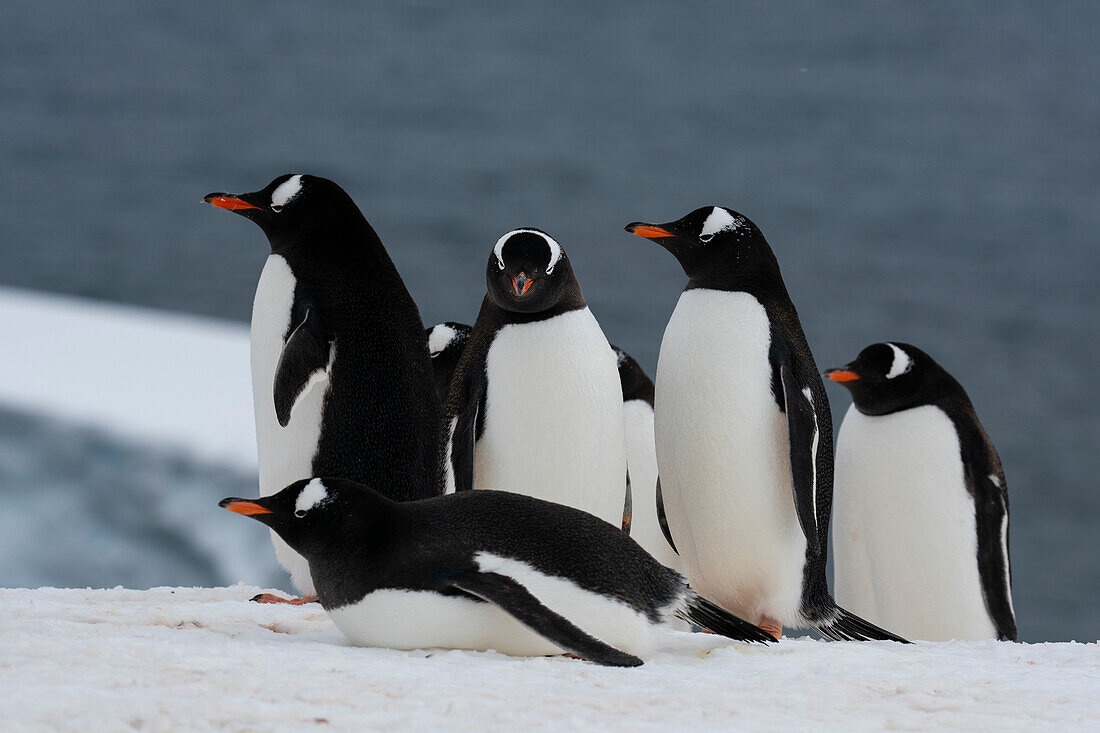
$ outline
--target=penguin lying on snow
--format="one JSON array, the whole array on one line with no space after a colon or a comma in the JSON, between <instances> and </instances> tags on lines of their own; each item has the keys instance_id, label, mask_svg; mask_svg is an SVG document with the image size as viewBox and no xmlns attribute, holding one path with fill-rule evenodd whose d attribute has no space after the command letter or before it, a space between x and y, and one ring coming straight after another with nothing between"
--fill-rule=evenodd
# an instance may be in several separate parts
<instances>
[{"instance_id":1,"label":"penguin lying on snow","mask_svg":"<svg viewBox=\"0 0 1100 733\"><path fill-rule=\"evenodd\" d=\"M404 500L434 496L438 480L439 400L434 390L425 334L419 312L379 238L350 197L334 182L308 174L280 175L262 190L243 194L210 193L204 201L250 219L266 233L271 249L257 287L251 323L251 362L261 496L271 495L295 480L316 475L336 475L385 487L390 498ZM306 561L273 534L277 558L290 573L294 585L307 597L315 593ZM276 596L257 597L257 601L282 601Z\"/></svg>"},{"instance_id":2,"label":"penguin lying on snow","mask_svg":"<svg viewBox=\"0 0 1100 733\"><path fill-rule=\"evenodd\" d=\"M666 328L660 351L655 390L655 436L661 488L668 525L692 586L724 607L779 636L782 626L812 627L831 639L901 639L838 607L828 590L825 574L829 520L832 498L832 430L827 396L775 257L759 228L747 218L727 208L707 206L667 224L633 223L626 230L657 242L675 256L690 279Z\"/></svg>"},{"instance_id":3,"label":"penguin lying on snow","mask_svg":"<svg viewBox=\"0 0 1100 733\"><path fill-rule=\"evenodd\" d=\"M456 369L445 409L444 427L449 430L444 480L447 491L480 488L506 489L579 508L618 526L622 524L628 485L622 395L615 354L588 307L567 256L561 245L546 233L535 229L516 229L501 236L490 254L486 269L487 294Z\"/></svg>"},{"instance_id":4,"label":"penguin lying on snow","mask_svg":"<svg viewBox=\"0 0 1100 733\"><path fill-rule=\"evenodd\" d=\"M679 574L659 564L623 532L583 511L517 494L494 491L473 491L407 503L394 503L371 489L345 480L316 478L296 482L274 496L254 500L226 499L219 505L262 522L308 560L321 603L336 625L355 644L403 649L434 648L493 649L510 655L544 655L568 652L603 665L636 666L655 651L661 626L673 616L686 619L736 640L761 642L775 641L758 628L726 612L694 593Z\"/></svg>"},{"instance_id":5,"label":"penguin lying on snow","mask_svg":"<svg viewBox=\"0 0 1100 733\"><path fill-rule=\"evenodd\" d=\"M852 609L911 638L930 640L1017 639L1017 628L1012 603L1008 535L1008 495L1002 464L963 387L924 351L905 343L881 343L866 347L852 363L824 374L848 389L854 399L839 431L836 468L835 573L837 598Z\"/></svg>"}]
</instances>

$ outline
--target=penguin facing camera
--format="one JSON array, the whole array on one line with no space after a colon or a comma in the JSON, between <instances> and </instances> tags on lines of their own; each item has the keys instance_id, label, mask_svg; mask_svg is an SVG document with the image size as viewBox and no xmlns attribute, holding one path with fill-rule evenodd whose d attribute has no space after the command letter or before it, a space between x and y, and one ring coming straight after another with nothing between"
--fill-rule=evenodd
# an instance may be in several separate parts
<instances>
[{"instance_id":1,"label":"penguin facing camera","mask_svg":"<svg viewBox=\"0 0 1100 733\"><path fill-rule=\"evenodd\" d=\"M486 272L487 294L454 374L444 412L444 427L449 431L444 460L444 484L447 492L486 488L514 491L581 509L617 526L622 526L628 490L622 395L615 353L588 308L564 248L548 234L534 228L515 229L500 237L489 256Z\"/></svg>"}]
</instances>

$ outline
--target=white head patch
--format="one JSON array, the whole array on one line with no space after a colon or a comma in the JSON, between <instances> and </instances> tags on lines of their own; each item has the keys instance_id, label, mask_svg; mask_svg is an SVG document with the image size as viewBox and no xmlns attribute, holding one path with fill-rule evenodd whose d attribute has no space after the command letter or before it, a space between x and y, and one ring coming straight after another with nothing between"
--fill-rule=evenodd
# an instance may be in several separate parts
<instances>
[{"instance_id":1,"label":"white head patch","mask_svg":"<svg viewBox=\"0 0 1100 733\"><path fill-rule=\"evenodd\" d=\"M295 503L295 511L304 513L315 507L328 498L327 490L320 478L315 478L303 487L299 494Z\"/></svg>"},{"instance_id":2,"label":"white head patch","mask_svg":"<svg viewBox=\"0 0 1100 733\"><path fill-rule=\"evenodd\" d=\"M902 349L892 343L887 344L893 350L894 356L890 369L886 376L887 379L892 379L902 375L911 370L913 363L911 357Z\"/></svg>"},{"instance_id":3,"label":"white head patch","mask_svg":"<svg viewBox=\"0 0 1100 733\"><path fill-rule=\"evenodd\" d=\"M715 206L708 217L704 222L699 237L709 239L719 232L733 230L738 228L742 225L742 220L733 216L724 208Z\"/></svg>"},{"instance_id":4,"label":"white head patch","mask_svg":"<svg viewBox=\"0 0 1100 733\"><path fill-rule=\"evenodd\" d=\"M548 247L550 255L548 263L545 271L547 275L552 274L554 268L562 255L562 249L558 243L551 237L542 232L530 229L517 229L509 232L502 236L497 242L493 250L498 262L499 267L502 271L505 267L503 259L503 246L511 237L519 233L527 233L534 234L544 239Z\"/></svg>"},{"instance_id":5,"label":"white head patch","mask_svg":"<svg viewBox=\"0 0 1100 733\"><path fill-rule=\"evenodd\" d=\"M428 342L430 354L434 356L445 350L450 343L454 340L457 335L457 331L446 324L439 324L432 327Z\"/></svg>"},{"instance_id":6,"label":"white head patch","mask_svg":"<svg viewBox=\"0 0 1100 733\"><path fill-rule=\"evenodd\" d=\"M302 174L297 174L292 176L276 188L273 192L271 198L271 202L272 206L284 206L298 196L302 188Z\"/></svg>"}]
</instances>

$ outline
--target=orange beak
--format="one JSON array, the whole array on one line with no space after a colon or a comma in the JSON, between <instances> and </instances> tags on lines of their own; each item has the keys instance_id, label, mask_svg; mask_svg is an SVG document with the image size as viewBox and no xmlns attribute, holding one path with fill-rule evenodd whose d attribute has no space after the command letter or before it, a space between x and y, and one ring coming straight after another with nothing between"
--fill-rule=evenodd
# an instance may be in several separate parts
<instances>
[{"instance_id":1,"label":"orange beak","mask_svg":"<svg viewBox=\"0 0 1100 733\"><path fill-rule=\"evenodd\" d=\"M632 224L625 228L629 232L635 235L649 239L672 237L676 235L658 226L639 224Z\"/></svg>"},{"instance_id":2,"label":"orange beak","mask_svg":"<svg viewBox=\"0 0 1100 733\"><path fill-rule=\"evenodd\" d=\"M529 290L533 283L534 279L528 279L525 274L521 272L518 275L511 278L511 283L514 291L517 296L524 295Z\"/></svg>"},{"instance_id":3,"label":"orange beak","mask_svg":"<svg viewBox=\"0 0 1100 733\"><path fill-rule=\"evenodd\" d=\"M245 209L260 209L262 208L251 204L239 198L223 195L218 195L212 194L205 197L203 200L215 207L233 211Z\"/></svg>"},{"instance_id":4,"label":"orange beak","mask_svg":"<svg viewBox=\"0 0 1100 733\"><path fill-rule=\"evenodd\" d=\"M273 513L273 511L254 502L242 500L230 500L220 504L226 509L232 512L248 516Z\"/></svg>"},{"instance_id":5,"label":"orange beak","mask_svg":"<svg viewBox=\"0 0 1100 733\"><path fill-rule=\"evenodd\" d=\"M832 369L825 372L826 377L835 382L842 382L855 381L860 379L860 375L852 371Z\"/></svg>"}]
</instances>

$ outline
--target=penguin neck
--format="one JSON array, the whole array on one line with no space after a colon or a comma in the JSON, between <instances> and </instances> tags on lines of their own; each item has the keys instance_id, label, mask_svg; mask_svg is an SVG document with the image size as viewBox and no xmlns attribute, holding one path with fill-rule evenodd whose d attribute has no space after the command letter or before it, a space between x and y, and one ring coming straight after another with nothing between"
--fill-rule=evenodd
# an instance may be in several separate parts
<instances>
[{"instance_id":1,"label":"penguin neck","mask_svg":"<svg viewBox=\"0 0 1100 733\"><path fill-rule=\"evenodd\" d=\"M689 278L685 290L706 289L730 292L747 292L763 302L790 301L777 260L771 252L754 252L749 256L745 256L737 250L731 250L699 267L684 266Z\"/></svg>"},{"instance_id":2,"label":"penguin neck","mask_svg":"<svg viewBox=\"0 0 1100 733\"><path fill-rule=\"evenodd\" d=\"M501 307L487 294L484 299L479 320L484 316L499 325L529 323L546 320L573 311L585 309L587 305L579 286L575 284L564 291L562 296L554 305L547 309L535 312L522 312L509 310Z\"/></svg>"},{"instance_id":3,"label":"penguin neck","mask_svg":"<svg viewBox=\"0 0 1100 733\"><path fill-rule=\"evenodd\" d=\"M271 240L271 253L285 259L298 279L309 282L315 290L327 291L329 295L324 301L335 303L344 296L360 303L364 298L371 299L375 296L385 301L397 298L411 299L391 258L371 225L361 215L349 221L345 220L311 228L292 237Z\"/></svg>"}]
</instances>

